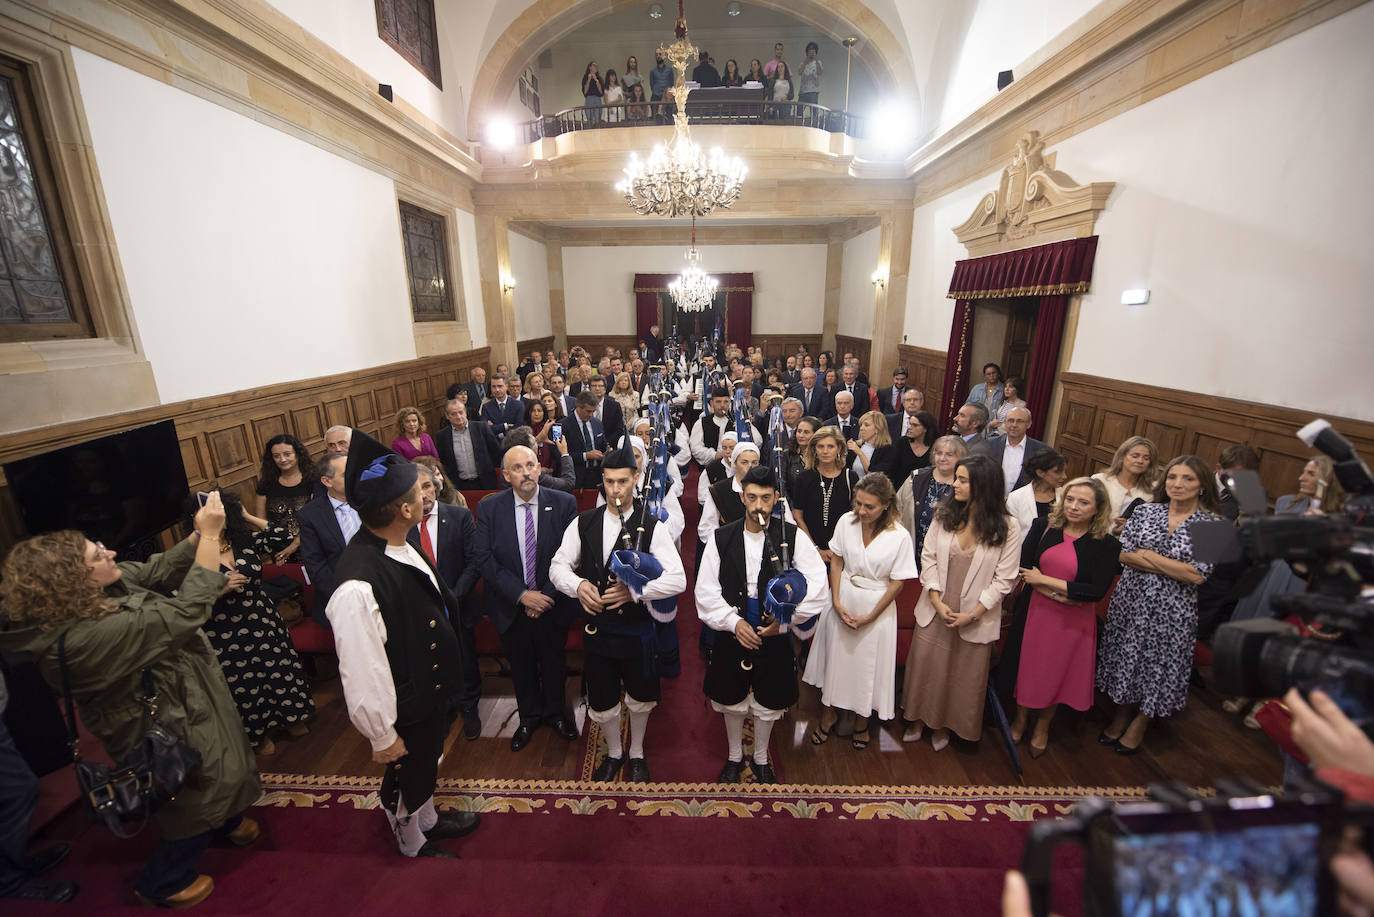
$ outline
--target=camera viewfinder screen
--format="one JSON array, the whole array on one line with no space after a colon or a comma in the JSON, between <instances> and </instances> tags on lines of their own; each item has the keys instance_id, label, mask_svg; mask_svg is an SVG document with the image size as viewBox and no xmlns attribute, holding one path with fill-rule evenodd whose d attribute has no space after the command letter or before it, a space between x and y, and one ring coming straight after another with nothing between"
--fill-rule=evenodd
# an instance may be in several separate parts
<instances>
[{"instance_id":1,"label":"camera viewfinder screen","mask_svg":"<svg viewBox=\"0 0 1374 917\"><path fill-rule=\"evenodd\" d=\"M1130 835L1115 839L1116 867L1115 882L1119 912L1124 917L1307 917L1318 914L1318 878L1320 866L1319 824L1301 824L1250 827L1244 830L1211 833L1189 832Z\"/></svg>"}]
</instances>

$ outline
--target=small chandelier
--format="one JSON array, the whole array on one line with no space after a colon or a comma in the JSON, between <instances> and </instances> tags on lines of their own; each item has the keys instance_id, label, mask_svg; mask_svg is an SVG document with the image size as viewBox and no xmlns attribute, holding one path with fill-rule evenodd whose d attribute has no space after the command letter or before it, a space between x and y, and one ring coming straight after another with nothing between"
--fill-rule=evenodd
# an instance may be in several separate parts
<instances>
[{"instance_id":1,"label":"small chandelier","mask_svg":"<svg viewBox=\"0 0 1374 917\"><path fill-rule=\"evenodd\" d=\"M698 57L697 49L688 42L685 17L679 0L679 15L675 30L676 40L672 45L658 49L675 69L675 84L669 91L677 104L674 119L675 132L671 145L657 145L646 162L634 153L624 172L625 178L616 185L616 190L623 194L628 205L639 215L657 214L668 217L709 215L713 210L728 208L738 199L746 172L743 162L736 157L728 157L718 148L706 153L691 139L686 112L688 92L685 75L688 62Z\"/></svg>"},{"instance_id":2,"label":"small chandelier","mask_svg":"<svg viewBox=\"0 0 1374 917\"><path fill-rule=\"evenodd\" d=\"M695 219L693 219L691 245L686 254L688 266L676 280L669 284L668 289L678 309L685 312L703 312L712 305L718 289L718 281L700 268L700 254L695 245Z\"/></svg>"}]
</instances>

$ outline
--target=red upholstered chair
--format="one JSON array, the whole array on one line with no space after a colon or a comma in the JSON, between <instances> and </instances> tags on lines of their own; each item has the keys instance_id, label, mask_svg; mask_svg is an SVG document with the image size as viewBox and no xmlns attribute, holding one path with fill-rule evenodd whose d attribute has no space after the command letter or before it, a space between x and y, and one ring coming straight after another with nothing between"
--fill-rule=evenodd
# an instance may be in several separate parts
<instances>
[{"instance_id":1,"label":"red upholstered chair","mask_svg":"<svg viewBox=\"0 0 1374 917\"><path fill-rule=\"evenodd\" d=\"M298 564L279 565L275 564L263 564L263 578L285 576L300 582L303 588L301 603L303 618L288 630L297 653L320 654L335 654L335 648L332 631L316 623L311 617L316 588L310 583L303 566Z\"/></svg>"},{"instance_id":2,"label":"red upholstered chair","mask_svg":"<svg viewBox=\"0 0 1374 917\"><path fill-rule=\"evenodd\" d=\"M897 636L896 663L899 667L904 665L915 631L915 622L914 609L919 599L922 588L919 578L906 581L895 602L897 610Z\"/></svg>"}]
</instances>

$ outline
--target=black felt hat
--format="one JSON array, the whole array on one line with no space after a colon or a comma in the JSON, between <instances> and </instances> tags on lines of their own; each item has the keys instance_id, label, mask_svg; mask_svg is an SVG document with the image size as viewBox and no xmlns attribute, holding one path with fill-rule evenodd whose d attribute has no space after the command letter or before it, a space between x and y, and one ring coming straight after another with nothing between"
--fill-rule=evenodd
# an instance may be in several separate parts
<instances>
[{"instance_id":1,"label":"black felt hat","mask_svg":"<svg viewBox=\"0 0 1374 917\"><path fill-rule=\"evenodd\" d=\"M730 398L732 397L730 389L720 385L717 385L710 390L710 398Z\"/></svg>"},{"instance_id":2,"label":"black felt hat","mask_svg":"<svg viewBox=\"0 0 1374 917\"><path fill-rule=\"evenodd\" d=\"M418 479L418 466L398 455L360 430L353 429L345 472L345 491L349 504L360 513L369 512L391 503L408 493Z\"/></svg>"},{"instance_id":3,"label":"black felt hat","mask_svg":"<svg viewBox=\"0 0 1374 917\"><path fill-rule=\"evenodd\" d=\"M638 466L629 436L624 436L619 447L611 451L604 456L602 469L628 469L635 470Z\"/></svg>"}]
</instances>

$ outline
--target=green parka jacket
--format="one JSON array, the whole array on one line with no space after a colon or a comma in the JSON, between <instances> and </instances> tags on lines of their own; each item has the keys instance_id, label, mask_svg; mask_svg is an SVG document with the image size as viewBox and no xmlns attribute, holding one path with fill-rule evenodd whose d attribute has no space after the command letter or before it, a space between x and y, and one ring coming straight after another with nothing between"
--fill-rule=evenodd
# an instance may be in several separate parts
<instances>
[{"instance_id":1,"label":"green parka jacket","mask_svg":"<svg viewBox=\"0 0 1374 917\"><path fill-rule=\"evenodd\" d=\"M138 744L148 725L141 684L141 671L150 668L156 692L159 719L202 755L202 764L176 797L154 815L164 838L183 839L220 827L230 817L243 811L261 795L255 760L217 656L200 627L209 619L218 594L226 582L225 575L193 564L196 549L189 539L143 563L120 563L123 576L105 591L118 610L98 620L76 619L48 630L23 622L10 622L0 633L0 649L30 655L55 693L61 690L57 643L63 632L72 692L82 721L116 762Z\"/></svg>"}]
</instances>

